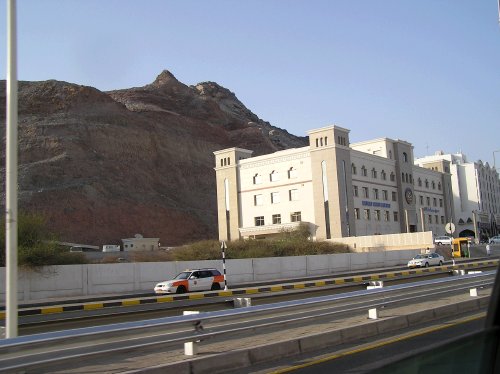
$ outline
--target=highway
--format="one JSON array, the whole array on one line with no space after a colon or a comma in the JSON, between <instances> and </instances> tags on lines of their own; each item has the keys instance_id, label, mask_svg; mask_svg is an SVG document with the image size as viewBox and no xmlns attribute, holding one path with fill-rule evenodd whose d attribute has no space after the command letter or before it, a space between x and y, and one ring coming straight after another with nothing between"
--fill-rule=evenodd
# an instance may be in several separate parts
<instances>
[{"instance_id":1,"label":"highway","mask_svg":"<svg viewBox=\"0 0 500 374\"><path fill-rule=\"evenodd\" d=\"M70 338L45 335L38 344L20 342L17 346L0 346L1 361L0 367L18 370L20 364L26 372L48 372L83 373L92 371L121 372L146 366L169 365L163 372L193 370L192 365L233 365L228 368L251 366L274 358L306 353L308 345L312 351L321 351L321 345L359 344L360 340L419 326L424 322L437 321L464 313L480 313L486 307L493 274L476 275L417 282L411 285L397 285L369 291L361 291L289 301L231 311L203 313L198 316L164 318L135 325L126 324L114 331L82 330ZM200 352L195 361L189 360L178 347L190 339L201 339ZM379 310L379 317L374 320L367 319L367 311L374 308ZM480 290L479 297L472 298L468 291L472 288ZM202 321L197 330L193 327L198 320ZM204 372L199 367L196 371Z\"/></svg>"}]
</instances>

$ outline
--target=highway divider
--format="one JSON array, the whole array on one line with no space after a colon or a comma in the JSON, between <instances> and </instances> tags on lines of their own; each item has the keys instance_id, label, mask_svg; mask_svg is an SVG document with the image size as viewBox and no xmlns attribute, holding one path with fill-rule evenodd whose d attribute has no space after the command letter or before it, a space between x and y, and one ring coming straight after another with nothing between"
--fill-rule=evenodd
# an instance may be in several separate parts
<instances>
[{"instance_id":1,"label":"highway divider","mask_svg":"<svg viewBox=\"0 0 500 374\"><path fill-rule=\"evenodd\" d=\"M492 260L462 263L424 268L420 268L348 277L336 278L314 281L299 282L268 286L244 288L230 290L212 291L200 293L177 294L173 295L117 300L98 302L72 303L74 304L20 309L18 311L18 317L26 316L45 315L70 312L99 310L108 308L127 307L149 304L168 303L178 301L207 299L217 297L226 297L246 295L253 295L274 292L281 292L289 290L297 290L309 288L348 285L352 285L374 281L394 279L404 277L423 275L431 273L444 273L459 270L473 269L487 267L498 266L500 260L496 259ZM0 311L0 320L5 319L6 314L4 309Z\"/></svg>"}]
</instances>

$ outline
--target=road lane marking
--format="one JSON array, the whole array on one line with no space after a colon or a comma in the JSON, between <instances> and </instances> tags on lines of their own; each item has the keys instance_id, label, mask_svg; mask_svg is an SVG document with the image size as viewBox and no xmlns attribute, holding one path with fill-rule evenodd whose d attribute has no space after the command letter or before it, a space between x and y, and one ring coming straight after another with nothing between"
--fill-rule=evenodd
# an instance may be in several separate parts
<instances>
[{"instance_id":1,"label":"road lane marking","mask_svg":"<svg viewBox=\"0 0 500 374\"><path fill-rule=\"evenodd\" d=\"M291 372L323 363L344 357L363 352L410 339L420 336L438 331L483 318L486 316L486 311L473 316L460 319L456 321L437 326L426 328L404 335L394 338L385 339L381 341L370 344L364 345L354 349L334 354L320 359L309 361L305 363L269 372L269 374L282 374Z\"/></svg>"}]
</instances>

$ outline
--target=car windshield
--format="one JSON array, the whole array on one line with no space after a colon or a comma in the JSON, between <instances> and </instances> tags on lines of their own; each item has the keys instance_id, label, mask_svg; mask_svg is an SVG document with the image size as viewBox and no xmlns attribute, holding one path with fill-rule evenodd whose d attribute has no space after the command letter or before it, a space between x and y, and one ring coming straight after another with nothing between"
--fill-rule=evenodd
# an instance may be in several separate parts
<instances>
[{"instance_id":1,"label":"car windshield","mask_svg":"<svg viewBox=\"0 0 500 374\"><path fill-rule=\"evenodd\" d=\"M426 257L420 254L416 256L415 255L414 259L421 259Z\"/></svg>"},{"instance_id":2,"label":"car windshield","mask_svg":"<svg viewBox=\"0 0 500 374\"><path fill-rule=\"evenodd\" d=\"M192 272L182 272L179 274L174 278L172 279L188 279L191 273Z\"/></svg>"}]
</instances>

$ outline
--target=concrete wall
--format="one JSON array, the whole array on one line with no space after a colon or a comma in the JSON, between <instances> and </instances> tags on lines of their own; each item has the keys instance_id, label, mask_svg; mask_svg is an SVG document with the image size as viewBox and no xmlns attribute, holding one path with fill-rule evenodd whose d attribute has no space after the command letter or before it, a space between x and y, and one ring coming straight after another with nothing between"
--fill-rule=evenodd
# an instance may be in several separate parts
<instances>
[{"instance_id":1,"label":"concrete wall","mask_svg":"<svg viewBox=\"0 0 500 374\"><path fill-rule=\"evenodd\" d=\"M426 232L407 233L399 234L376 235L338 238L326 240L330 242L347 244L356 252L388 251L404 249L412 249L433 248L433 234L430 230Z\"/></svg>"},{"instance_id":2,"label":"concrete wall","mask_svg":"<svg viewBox=\"0 0 500 374\"><path fill-rule=\"evenodd\" d=\"M151 291L157 282L171 278L185 269L203 267L215 267L222 271L222 261L213 260L209 261L164 262L158 263L123 263L56 266L44 268L40 271L30 271L20 270L18 283L19 301L24 302L52 298L69 297ZM249 282L332 274L332 278L337 274L350 271L406 264L406 262L421 250L408 250L305 256L226 260L228 286ZM0 301L5 302L5 268L0 268Z\"/></svg>"}]
</instances>

